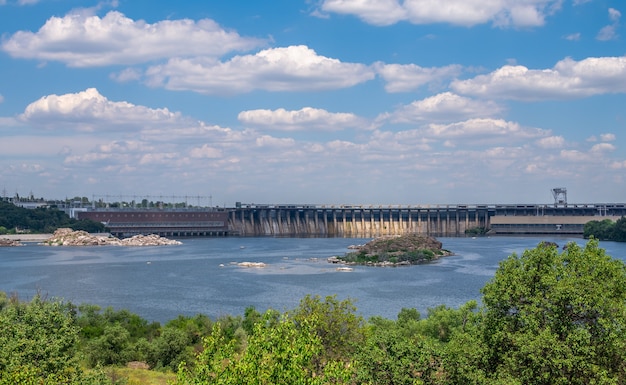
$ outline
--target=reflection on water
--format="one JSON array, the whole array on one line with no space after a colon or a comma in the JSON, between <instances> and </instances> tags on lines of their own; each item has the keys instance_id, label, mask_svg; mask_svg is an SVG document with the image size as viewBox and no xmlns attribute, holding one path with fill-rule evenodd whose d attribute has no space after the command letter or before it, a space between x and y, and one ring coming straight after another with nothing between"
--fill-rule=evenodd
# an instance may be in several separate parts
<instances>
[{"instance_id":1,"label":"reflection on water","mask_svg":"<svg viewBox=\"0 0 626 385\"><path fill-rule=\"evenodd\" d=\"M0 291L17 292L24 300L39 291L77 303L90 303L128 309L151 321L165 322L181 314L191 315L201 313L214 317L227 314L242 314L247 306L254 306L261 311L271 308L283 311L295 308L301 298L308 294L353 299L360 313L367 317L377 315L393 319L403 307L416 308L424 315L429 308L444 304L455 308L472 299L480 299L480 289L493 275L500 261L513 253L519 254L543 241L553 241L562 246L571 241L584 244L582 239L523 237L493 237L489 238L440 238L445 248L456 253L430 264L392 268L366 267L358 266L349 272L336 271L336 266L326 263L326 257L346 253L349 245L364 243L364 239L334 238L227 238L187 239L179 246L147 247L45 247L32 244L22 247L0 249ZM626 257L626 244L607 242L601 244L611 256L622 259ZM264 268L243 267L236 265L242 262L263 262Z\"/></svg>"}]
</instances>

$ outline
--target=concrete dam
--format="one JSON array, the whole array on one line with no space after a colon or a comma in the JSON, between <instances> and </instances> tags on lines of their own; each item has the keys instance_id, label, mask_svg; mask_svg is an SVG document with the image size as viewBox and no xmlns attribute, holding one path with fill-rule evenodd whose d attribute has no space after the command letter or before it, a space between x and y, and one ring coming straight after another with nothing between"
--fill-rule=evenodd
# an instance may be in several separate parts
<instances>
[{"instance_id":1,"label":"concrete dam","mask_svg":"<svg viewBox=\"0 0 626 385\"><path fill-rule=\"evenodd\" d=\"M228 222L229 234L244 236L289 236L372 237L413 233L437 236L464 236L467 229L480 228L488 230L493 234L527 234L582 235L584 225L587 221L608 219L615 220L626 215L626 204L498 205L417 205L413 206L391 205L275 205L237 204L237 208L229 209Z\"/></svg>"},{"instance_id":2,"label":"concrete dam","mask_svg":"<svg viewBox=\"0 0 626 385\"><path fill-rule=\"evenodd\" d=\"M151 208L91 208L77 213L77 219L91 219L105 224L115 236L124 237L140 234L156 234L168 237L244 236L354 237L370 238L387 235L399 235L411 233L445 237L466 236L466 230L478 229L494 234L544 234L582 236L585 223L594 220L616 220L626 215L626 204L489 205L278 205L238 204L233 208L183 208L173 209Z\"/></svg>"}]
</instances>

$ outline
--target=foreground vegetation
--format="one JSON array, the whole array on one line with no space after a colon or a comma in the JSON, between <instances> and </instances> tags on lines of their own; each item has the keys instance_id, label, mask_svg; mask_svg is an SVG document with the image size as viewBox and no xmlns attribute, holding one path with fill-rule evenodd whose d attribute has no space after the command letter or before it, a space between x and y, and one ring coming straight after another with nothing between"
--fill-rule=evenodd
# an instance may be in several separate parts
<instances>
[{"instance_id":1,"label":"foreground vegetation","mask_svg":"<svg viewBox=\"0 0 626 385\"><path fill-rule=\"evenodd\" d=\"M597 240L591 239L583 248L573 243L560 253L555 245L546 243L502 261L495 275L482 289L482 308L473 300L457 309L442 306L432 309L423 318L416 309L402 309L396 320L374 317L366 321L358 316L352 301L306 296L297 308L283 313L273 310L261 313L249 307L243 316L229 316L214 320L203 316L179 317L162 326L125 311L104 310L92 305L78 306L37 296L28 302L0 294L0 384L132 384L134 372L121 368L129 362L138 361L149 365L155 375L137 381L170 382L175 385L208 384L555 384L626 384L626 266L599 248Z\"/></svg>"},{"instance_id":2,"label":"foreground vegetation","mask_svg":"<svg viewBox=\"0 0 626 385\"><path fill-rule=\"evenodd\" d=\"M623 217L614 222L610 219L606 219L601 221L593 221L587 222L584 226L584 237L589 238L593 237L600 240L605 240L622 242L626 242L626 217Z\"/></svg>"}]
</instances>

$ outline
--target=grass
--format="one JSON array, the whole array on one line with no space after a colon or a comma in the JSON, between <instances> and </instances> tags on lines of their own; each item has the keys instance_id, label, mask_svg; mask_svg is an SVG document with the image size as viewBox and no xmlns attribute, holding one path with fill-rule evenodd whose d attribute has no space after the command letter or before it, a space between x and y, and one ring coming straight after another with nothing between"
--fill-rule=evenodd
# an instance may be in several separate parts
<instances>
[{"instance_id":1,"label":"grass","mask_svg":"<svg viewBox=\"0 0 626 385\"><path fill-rule=\"evenodd\" d=\"M152 370L126 368L110 367L105 369L107 376L115 380L126 379L125 385L167 385L175 380L176 375L171 372L163 372Z\"/></svg>"}]
</instances>

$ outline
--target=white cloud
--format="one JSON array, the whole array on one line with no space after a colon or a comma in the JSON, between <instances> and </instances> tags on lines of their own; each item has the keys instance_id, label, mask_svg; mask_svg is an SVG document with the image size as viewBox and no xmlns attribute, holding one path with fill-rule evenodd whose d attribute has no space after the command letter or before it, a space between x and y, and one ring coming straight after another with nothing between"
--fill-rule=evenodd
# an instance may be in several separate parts
<instances>
[{"instance_id":1,"label":"white cloud","mask_svg":"<svg viewBox=\"0 0 626 385\"><path fill-rule=\"evenodd\" d=\"M343 14L355 15L367 23L381 26L394 24L403 20L415 24L447 23L464 26L471 26L490 22L497 26L531 27L543 25L546 17L557 11L560 7L562 0L448 0L444 2L437 0L406 0L402 2L395 0L324 0L321 5L321 11Z\"/></svg>"},{"instance_id":2,"label":"white cloud","mask_svg":"<svg viewBox=\"0 0 626 385\"><path fill-rule=\"evenodd\" d=\"M4 98L0 93L0 103L4 102Z\"/></svg>"},{"instance_id":3,"label":"white cloud","mask_svg":"<svg viewBox=\"0 0 626 385\"><path fill-rule=\"evenodd\" d=\"M577 150L564 149L560 153L560 157L567 161L578 163L588 163L592 162L594 158L588 154Z\"/></svg>"},{"instance_id":4,"label":"white cloud","mask_svg":"<svg viewBox=\"0 0 626 385\"><path fill-rule=\"evenodd\" d=\"M546 136L548 132L545 130L534 128L526 128L515 122L506 121L501 119L471 119L469 120L445 125L439 124L430 124L426 132L428 136L446 139L455 138L478 139L483 138L487 139L491 138L504 137L509 141L520 139L527 139L538 138Z\"/></svg>"},{"instance_id":5,"label":"white cloud","mask_svg":"<svg viewBox=\"0 0 626 385\"><path fill-rule=\"evenodd\" d=\"M616 136L610 133L596 134L596 141L585 145L584 150L571 138L503 119L477 118L445 124L420 124L415 128L400 131L382 125L372 131L362 131L351 137L324 137L320 135L289 137L289 131L280 132L280 137L269 135L255 127L239 129L216 126L122 101L110 101L92 88L75 94L52 95L34 102L21 117L15 135L4 135L0 141L0 153L4 155L0 169L1 180L24 180L20 170L31 170L40 184L50 191L83 190L90 179L87 194L92 192L149 194L206 191L223 194L225 198L216 198L219 202L253 198L258 202L271 200L279 196L281 201L374 202L409 203L416 191L426 191L416 199L420 203L446 200L449 188L468 190L479 200L481 195L471 188L491 189L495 177L499 184L530 189L553 180L578 175L590 175L607 178L620 173L626 166L617 151ZM310 127L333 124L343 126L354 123L359 118L352 113L332 113L322 109L306 108L295 110L275 109L243 111L239 119L252 125ZM447 110L465 109L464 115L482 112L488 104L449 93L444 93L406 106L407 119L430 119ZM66 130L42 131L37 128L47 119L50 127L72 127L79 118L88 122L97 135ZM124 123L134 129L119 130ZM74 112L80 117L75 119L68 117ZM423 185L431 185L433 189L423 190Z\"/></svg>"},{"instance_id":6,"label":"white cloud","mask_svg":"<svg viewBox=\"0 0 626 385\"><path fill-rule=\"evenodd\" d=\"M267 135L263 135L256 139L256 145L259 147L285 148L292 147L296 144L295 140L291 138L278 138Z\"/></svg>"},{"instance_id":7,"label":"white cloud","mask_svg":"<svg viewBox=\"0 0 626 385\"><path fill-rule=\"evenodd\" d=\"M143 106L139 106L126 102L114 102L101 95L94 87L77 93L59 95L51 95L45 96L27 106L24 113L19 116L21 121L43 127L52 128L67 127L81 131L92 131L96 129L117 130L133 128L138 129L153 124L165 125L180 124L184 121L179 113L170 112L167 108L159 109L153 109Z\"/></svg>"},{"instance_id":8,"label":"white cloud","mask_svg":"<svg viewBox=\"0 0 626 385\"><path fill-rule=\"evenodd\" d=\"M575 41L579 41L581 37L581 33L574 33L567 35L564 37L566 40Z\"/></svg>"},{"instance_id":9,"label":"white cloud","mask_svg":"<svg viewBox=\"0 0 626 385\"><path fill-rule=\"evenodd\" d=\"M397 64L392 64L376 63L374 67L380 76L386 81L385 90L392 93L397 92L406 92L414 90L426 84L433 83L438 83L457 76L461 73L462 66L458 65L451 65L443 67L438 67L426 68L418 66L414 64L403 65Z\"/></svg>"},{"instance_id":10,"label":"white cloud","mask_svg":"<svg viewBox=\"0 0 626 385\"><path fill-rule=\"evenodd\" d=\"M598 33L596 37L597 40L604 41L614 40L618 38L617 29L619 28L620 24L621 13L617 10L613 8L609 8L609 20L613 23L606 26L601 29Z\"/></svg>"},{"instance_id":11,"label":"white cloud","mask_svg":"<svg viewBox=\"0 0 626 385\"><path fill-rule=\"evenodd\" d=\"M396 123L405 123L425 121L451 122L470 118L494 116L502 112L503 108L495 102L475 100L448 92L446 92L421 100L412 102L411 104L403 106L391 113L381 115L378 120L386 120Z\"/></svg>"},{"instance_id":12,"label":"white cloud","mask_svg":"<svg viewBox=\"0 0 626 385\"><path fill-rule=\"evenodd\" d=\"M618 10L613 8L609 8L609 19L613 22L615 23L620 21L621 16L621 12Z\"/></svg>"},{"instance_id":13,"label":"white cloud","mask_svg":"<svg viewBox=\"0 0 626 385\"><path fill-rule=\"evenodd\" d=\"M564 137L560 136L550 136L548 137L542 138L537 141L537 145L542 148L548 149L561 148L565 145L565 141Z\"/></svg>"},{"instance_id":14,"label":"white cloud","mask_svg":"<svg viewBox=\"0 0 626 385\"><path fill-rule=\"evenodd\" d=\"M204 58L184 59L178 58L169 60L167 64L150 67L146 72L147 83L152 86L162 86L171 90L188 90L208 94L233 94L250 92L257 89L271 91L304 91L337 89L349 87L373 79L375 75L372 69L362 64L354 63L343 63L339 60L317 55L316 51L301 45L263 50L254 55L236 56L226 63Z\"/></svg>"},{"instance_id":15,"label":"white cloud","mask_svg":"<svg viewBox=\"0 0 626 385\"><path fill-rule=\"evenodd\" d=\"M610 167L613 169L626 169L626 160L622 161L616 161L612 163L611 163Z\"/></svg>"},{"instance_id":16,"label":"white cloud","mask_svg":"<svg viewBox=\"0 0 626 385\"><path fill-rule=\"evenodd\" d=\"M595 153L606 152L610 152L615 150L615 146L609 143L598 143L598 144L593 145L589 152Z\"/></svg>"},{"instance_id":17,"label":"white cloud","mask_svg":"<svg viewBox=\"0 0 626 385\"><path fill-rule=\"evenodd\" d=\"M606 142L613 141L617 138L616 137L614 134L610 133L600 134L600 140Z\"/></svg>"},{"instance_id":18,"label":"white cloud","mask_svg":"<svg viewBox=\"0 0 626 385\"><path fill-rule=\"evenodd\" d=\"M286 131L313 130L332 131L342 130L348 128L359 128L364 129L369 128L369 124L366 120L351 113L332 113L322 109L318 109L307 107L292 112L284 109L270 110L263 109L244 111L238 114L239 121L248 126L262 127L268 129Z\"/></svg>"},{"instance_id":19,"label":"white cloud","mask_svg":"<svg viewBox=\"0 0 626 385\"><path fill-rule=\"evenodd\" d=\"M222 158L222 151L218 148L216 148L207 144L205 144L200 147L191 148L190 155L193 158Z\"/></svg>"},{"instance_id":20,"label":"white cloud","mask_svg":"<svg viewBox=\"0 0 626 385\"><path fill-rule=\"evenodd\" d=\"M187 19L175 20L166 20L151 24L141 20L135 21L116 11L110 11L102 18L97 16L82 14L69 14L63 17L52 17L35 33L28 31L19 31L3 41L2 49L13 57L49 61L60 61L72 67L85 67L141 63L178 56L203 56L218 57L231 51L246 51L264 44L261 40L253 38L244 38L233 32L225 30L212 20L206 19L195 21Z\"/></svg>"},{"instance_id":21,"label":"white cloud","mask_svg":"<svg viewBox=\"0 0 626 385\"><path fill-rule=\"evenodd\" d=\"M620 57L607 57L589 58L579 61L567 58L558 62L552 69L532 70L522 66L504 66L491 73L466 80L457 80L452 82L451 88L460 94L477 95L490 98L498 98L524 100L564 99L611 93L626 93L626 56Z\"/></svg>"},{"instance_id":22,"label":"white cloud","mask_svg":"<svg viewBox=\"0 0 626 385\"><path fill-rule=\"evenodd\" d=\"M143 71L135 68L127 68L119 72L111 74L110 78L118 82L123 83L133 81L137 81L141 79L143 75Z\"/></svg>"}]
</instances>

